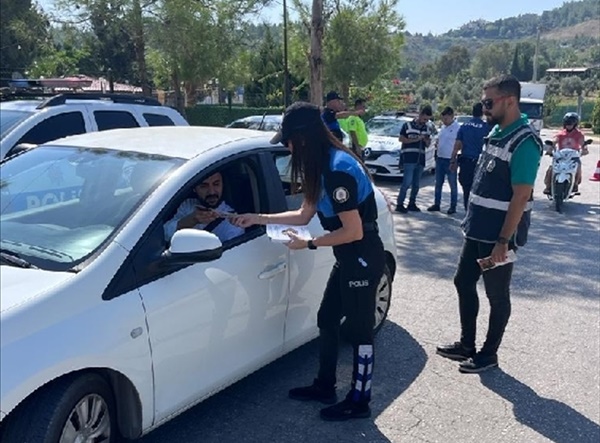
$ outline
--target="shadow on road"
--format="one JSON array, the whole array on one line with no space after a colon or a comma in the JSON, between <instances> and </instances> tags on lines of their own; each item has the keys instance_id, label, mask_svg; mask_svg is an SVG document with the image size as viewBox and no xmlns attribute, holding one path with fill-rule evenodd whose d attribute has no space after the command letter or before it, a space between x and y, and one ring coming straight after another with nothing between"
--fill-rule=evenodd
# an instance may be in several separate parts
<instances>
[{"instance_id":1,"label":"shadow on road","mask_svg":"<svg viewBox=\"0 0 600 443\"><path fill-rule=\"evenodd\" d=\"M516 420L556 443L596 443L600 441L600 426L564 403L551 399L541 397L531 388L500 369L480 374L482 384L505 399L513 403L513 410Z\"/></svg>"},{"instance_id":2,"label":"shadow on road","mask_svg":"<svg viewBox=\"0 0 600 443\"><path fill-rule=\"evenodd\" d=\"M287 398L287 391L293 387L311 383L317 369L318 350L316 340L303 346L207 400L141 439L139 443L210 443L275 442L279 443L334 442L339 443L363 441L373 443L386 443L390 441L378 429L375 419L415 381L425 366L427 359L425 351L409 333L401 327L388 321L378 334L376 341L376 359L373 385L372 418L341 423L324 422L318 417L322 404L297 402ZM338 394L341 398L348 391L351 374L352 357L350 346L344 345L340 351L340 363L338 369Z\"/></svg>"}]
</instances>

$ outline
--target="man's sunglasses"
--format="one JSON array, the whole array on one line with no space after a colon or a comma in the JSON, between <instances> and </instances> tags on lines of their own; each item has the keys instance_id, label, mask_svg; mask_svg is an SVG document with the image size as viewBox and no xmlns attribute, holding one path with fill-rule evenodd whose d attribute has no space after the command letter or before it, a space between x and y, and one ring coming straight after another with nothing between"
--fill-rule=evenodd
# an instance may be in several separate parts
<instances>
[{"instance_id":1,"label":"man's sunglasses","mask_svg":"<svg viewBox=\"0 0 600 443\"><path fill-rule=\"evenodd\" d=\"M483 106L486 110L490 110L493 109L496 100L497 101L503 100L512 96L501 96L494 99L489 98L487 99L483 99L481 102Z\"/></svg>"}]
</instances>

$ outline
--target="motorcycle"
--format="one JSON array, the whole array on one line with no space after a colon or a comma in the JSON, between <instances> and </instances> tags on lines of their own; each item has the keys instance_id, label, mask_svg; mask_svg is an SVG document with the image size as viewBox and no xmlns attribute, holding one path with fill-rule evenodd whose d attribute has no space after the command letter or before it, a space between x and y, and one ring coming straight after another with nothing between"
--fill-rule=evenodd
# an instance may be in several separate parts
<instances>
[{"instance_id":1,"label":"motorcycle","mask_svg":"<svg viewBox=\"0 0 600 443\"><path fill-rule=\"evenodd\" d=\"M580 163L580 157L588 153L587 145L591 144L593 140L589 139L584 142L581 152L572 148L555 149L552 141L548 140L544 143L548 146L546 154L553 157L551 183L551 192L547 197L554 202L556 211L560 213L562 212L563 203L567 200L579 194L579 192L574 192L575 180L578 167Z\"/></svg>"}]
</instances>

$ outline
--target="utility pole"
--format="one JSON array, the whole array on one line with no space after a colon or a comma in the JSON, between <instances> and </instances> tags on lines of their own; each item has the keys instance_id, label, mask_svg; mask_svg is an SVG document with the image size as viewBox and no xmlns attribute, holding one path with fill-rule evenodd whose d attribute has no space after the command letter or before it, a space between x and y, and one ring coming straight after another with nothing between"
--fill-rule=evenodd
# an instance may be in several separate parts
<instances>
[{"instance_id":1,"label":"utility pole","mask_svg":"<svg viewBox=\"0 0 600 443\"><path fill-rule=\"evenodd\" d=\"M283 41L284 61L284 95L283 93L284 101L284 107L287 108L291 104L290 89L289 67L288 64L288 45L287 22L287 4L286 0L283 0L283 35L284 43Z\"/></svg>"},{"instance_id":2,"label":"utility pole","mask_svg":"<svg viewBox=\"0 0 600 443\"><path fill-rule=\"evenodd\" d=\"M539 50L540 42L541 26L538 26L537 31L535 50L533 62L533 75L532 82L536 83L538 79L539 59Z\"/></svg>"},{"instance_id":3,"label":"utility pole","mask_svg":"<svg viewBox=\"0 0 600 443\"><path fill-rule=\"evenodd\" d=\"M313 0L312 5L311 38L311 47L309 60L310 68L310 90L311 102L318 106L322 106L323 98L322 69L322 45L324 28L323 19L323 0Z\"/></svg>"}]
</instances>

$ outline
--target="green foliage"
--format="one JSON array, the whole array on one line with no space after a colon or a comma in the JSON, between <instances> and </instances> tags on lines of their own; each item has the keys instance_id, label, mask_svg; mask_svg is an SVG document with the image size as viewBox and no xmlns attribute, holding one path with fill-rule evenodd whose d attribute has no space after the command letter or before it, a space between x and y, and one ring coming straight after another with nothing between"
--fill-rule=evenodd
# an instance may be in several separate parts
<instances>
[{"instance_id":1,"label":"green foliage","mask_svg":"<svg viewBox=\"0 0 600 443\"><path fill-rule=\"evenodd\" d=\"M584 86L583 82L581 78L577 76L571 76L564 78L561 82L561 90L564 95L571 96L578 96L582 93Z\"/></svg>"},{"instance_id":2,"label":"green foliage","mask_svg":"<svg viewBox=\"0 0 600 443\"><path fill-rule=\"evenodd\" d=\"M500 43L495 43L484 47L478 51L471 66L471 72L474 77L486 79L497 75L509 73L510 71L513 58L513 51L511 45L505 42Z\"/></svg>"},{"instance_id":3,"label":"green foliage","mask_svg":"<svg viewBox=\"0 0 600 443\"><path fill-rule=\"evenodd\" d=\"M592 129L594 134L600 134L600 97L596 99L591 118Z\"/></svg>"},{"instance_id":4,"label":"green foliage","mask_svg":"<svg viewBox=\"0 0 600 443\"><path fill-rule=\"evenodd\" d=\"M515 45L513 61L511 67L511 74L518 78L521 81L530 81L533 76L533 62L535 51L535 45L531 42L526 41L524 42L520 42Z\"/></svg>"},{"instance_id":5,"label":"green foliage","mask_svg":"<svg viewBox=\"0 0 600 443\"><path fill-rule=\"evenodd\" d=\"M256 107L281 105L283 101L284 75L283 50L280 43L275 42L268 26L265 26L265 31L263 40L254 57L250 61L250 71L251 79L245 89L245 98L247 106Z\"/></svg>"},{"instance_id":6,"label":"green foliage","mask_svg":"<svg viewBox=\"0 0 600 443\"><path fill-rule=\"evenodd\" d=\"M262 115L266 113L268 115L275 115L283 113L283 108L264 107L232 107L216 105L198 105L186 109L186 116L190 125L203 126L216 126L221 127L226 125L235 120L252 115Z\"/></svg>"},{"instance_id":7,"label":"green foliage","mask_svg":"<svg viewBox=\"0 0 600 443\"><path fill-rule=\"evenodd\" d=\"M577 103L567 104L563 104L556 105L549 116L545 120L545 124L552 126L561 126L564 115L568 112L573 112L577 111ZM582 120L593 120L594 101L587 100L583 102L581 116ZM545 107L547 106L547 102L545 99Z\"/></svg>"}]
</instances>

